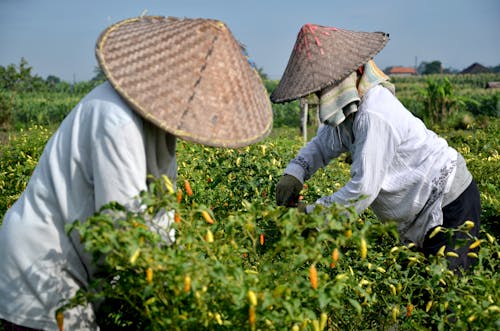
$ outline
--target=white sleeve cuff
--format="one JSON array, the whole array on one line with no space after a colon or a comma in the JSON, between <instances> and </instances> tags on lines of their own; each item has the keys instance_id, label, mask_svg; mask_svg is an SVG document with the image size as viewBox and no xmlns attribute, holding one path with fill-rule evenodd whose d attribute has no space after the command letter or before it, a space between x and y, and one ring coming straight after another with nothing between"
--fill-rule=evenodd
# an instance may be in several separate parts
<instances>
[{"instance_id":1,"label":"white sleeve cuff","mask_svg":"<svg viewBox=\"0 0 500 331\"><path fill-rule=\"evenodd\" d=\"M286 174L291 175L298 179L303 185L304 182L305 170L299 165L295 163L291 162L293 163L289 163L287 167L284 172Z\"/></svg>"}]
</instances>

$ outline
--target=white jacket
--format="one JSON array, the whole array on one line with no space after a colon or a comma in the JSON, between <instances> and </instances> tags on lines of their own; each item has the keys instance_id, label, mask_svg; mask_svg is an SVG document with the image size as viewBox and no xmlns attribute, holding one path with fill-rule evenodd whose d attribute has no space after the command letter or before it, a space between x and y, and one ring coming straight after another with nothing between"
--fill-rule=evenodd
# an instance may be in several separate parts
<instances>
[{"instance_id":1,"label":"white jacket","mask_svg":"<svg viewBox=\"0 0 500 331\"><path fill-rule=\"evenodd\" d=\"M55 310L62 300L72 297L78 289L87 286L92 272L89 256L83 253L78 237L73 238L66 236L65 225L76 220L84 221L111 200L127 205L142 191L147 189L146 176L148 172L156 175L165 174L174 181L176 177L175 138L150 124L133 112L108 83L104 83L88 94L69 114L47 144L26 189L18 200L6 213L0 232L0 317L14 323L38 329L56 330ZM96 329L92 307L78 308L65 313L65 329L72 330Z\"/></svg>"},{"instance_id":2,"label":"white jacket","mask_svg":"<svg viewBox=\"0 0 500 331\"><path fill-rule=\"evenodd\" d=\"M442 224L442 206L443 198L450 202L466 189L472 179L463 162L463 158L459 158L460 180L451 186L457 167L458 152L450 147L445 140L426 128L422 121L412 115L389 90L379 85L370 89L363 97L353 120L348 119L336 127L325 125L319 128L317 135L304 147L300 150L296 158L290 162L285 171L303 182L312 176L320 167L324 167L334 158L347 151L352 154L351 178L346 185L330 196L320 198L315 203L329 206L334 203L348 205L353 203L358 213L370 207L381 220L392 220L398 222L398 229L403 242L413 242L421 246L426 232L433 227ZM306 211L311 212L315 205L308 205Z\"/></svg>"}]
</instances>

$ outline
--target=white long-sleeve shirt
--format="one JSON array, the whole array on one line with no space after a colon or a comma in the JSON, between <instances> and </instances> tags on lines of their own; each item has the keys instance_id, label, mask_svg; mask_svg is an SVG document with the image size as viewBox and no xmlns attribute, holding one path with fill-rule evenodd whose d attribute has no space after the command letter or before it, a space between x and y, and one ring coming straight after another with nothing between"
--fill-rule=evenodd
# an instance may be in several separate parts
<instances>
[{"instance_id":1,"label":"white long-sleeve shirt","mask_svg":"<svg viewBox=\"0 0 500 331\"><path fill-rule=\"evenodd\" d=\"M90 217L104 205L112 201L127 205L132 203L134 197L147 188L146 178L148 173L155 175L165 174L175 182L177 169L175 157L175 138L150 124L133 112L108 83L104 83L88 94L69 114L47 144L25 190L19 199L6 213L0 232L0 317L14 323L38 329L56 330L55 310L63 300L72 297L78 289L87 287L91 271L90 258L84 253L76 233L74 238L68 237L65 231L65 225L76 220L83 221ZM92 307L81 307L65 312L65 330L96 330Z\"/></svg>"},{"instance_id":2,"label":"white long-sleeve shirt","mask_svg":"<svg viewBox=\"0 0 500 331\"><path fill-rule=\"evenodd\" d=\"M316 137L300 150L296 158L290 162L284 172L302 181L307 180L319 169L344 152L350 152L352 156L351 178L346 185L331 195L318 199L315 203L329 206L335 203L347 205L353 204L358 214L370 206L380 220L392 220L397 222L401 239L405 242L413 242L420 246L427 231L433 227L442 224L442 203L446 193L448 202L457 197L470 183L472 178L460 157L460 180L451 187L456 170L458 153L414 116L386 89L380 85L371 88L363 97L353 121L351 117L336 127L325 125L319 129ZM309 212L315 207L311 205L306 207Z\"/></svg>"}]
</instances>

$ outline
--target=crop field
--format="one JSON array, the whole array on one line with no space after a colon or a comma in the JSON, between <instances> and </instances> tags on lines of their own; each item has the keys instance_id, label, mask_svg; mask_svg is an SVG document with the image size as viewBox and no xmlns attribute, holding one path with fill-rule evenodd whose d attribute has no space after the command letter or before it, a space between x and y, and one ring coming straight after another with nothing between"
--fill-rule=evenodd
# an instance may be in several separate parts
<instances>
[{"instance_id":1,"label":"crop field","mask_svg":"<svg viewBox=\"0 0 500 331\"><path fill-rule=\"evenodd\" d=\"M456 88L455 101L467 110L450 112L445 123L435 123L418 95L431 88L422 81L396 80L401 92L401 100L415 113L430 121L429 125L463 155L480 189L482 208L482 232L471 244L479 249L472 255L477 261L471 271L459 277L448 269L446 255L440 254L426 258L415 246L401 246L395 224L380 222L369 209L360 215L345 207L317 208L307 216L293 208L277 207L275 201L275 186L287 164L304 144L298 128L298 109L296 104L275 106L275 126L269 137L254 145L239 149L218 149L181 141L177 144L178 176L175 186L166 177L153 180L141 199L147 210L140 213L130 212L113 203L106 208L122 211L121 219L112 218L110 213L100 213L83 223L75 223L66 230L79 232L82 242L91 254L106 257L96 278L88 289L79 293L60 310L89 302L101 302L98 319L102 329L143 330L488 330L500 330L500 229L500 129L498 92L484 92L482 83L469 78L467 82L450 81ZM17 199L24 188L46 143L64 112L57 94L9 95L9 105L18 105L9 116L19 119L2 132L0 151L0 216ZM316 173L303 187L303 200L310 203L322 196L332 194L349 180L349 156L344 155ZM163 209L175 211L176 242L171 246L163 246L158 235L148 230L146 220ZM65 95L68 105L75 104L80 96ZM468 234L468 226L464 225L457 230ZM36 112L42 103L47 111ZM21 114L21 102L28 111ZM265 82L269 90L273 82Z\"/></svg>"}]
</instances>

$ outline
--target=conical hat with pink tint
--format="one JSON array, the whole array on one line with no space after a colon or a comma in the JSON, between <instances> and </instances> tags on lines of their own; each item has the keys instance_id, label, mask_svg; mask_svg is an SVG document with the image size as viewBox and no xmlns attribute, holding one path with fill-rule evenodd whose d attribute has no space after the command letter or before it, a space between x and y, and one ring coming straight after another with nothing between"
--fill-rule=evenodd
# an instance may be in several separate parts
<instances>
[{"instance_id":1,"label":"conical hat with pink tint","mask_svg":"<svg viewBox=\"0 0 500 331\"><path fill-rule=\"evenodd\" d=\"M382 32L361 32L310 24L306 24L301 28L287 66L278 85L271 95L271 100L276 103L287 102L305 96L329 86L337 84L362 65L369 61L385 46L389 39L389 34Z\"/></svg>"}]
</instances>

